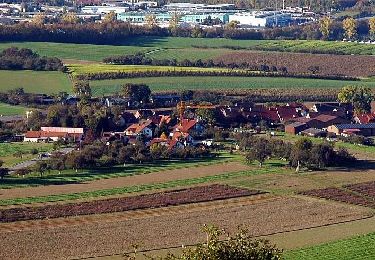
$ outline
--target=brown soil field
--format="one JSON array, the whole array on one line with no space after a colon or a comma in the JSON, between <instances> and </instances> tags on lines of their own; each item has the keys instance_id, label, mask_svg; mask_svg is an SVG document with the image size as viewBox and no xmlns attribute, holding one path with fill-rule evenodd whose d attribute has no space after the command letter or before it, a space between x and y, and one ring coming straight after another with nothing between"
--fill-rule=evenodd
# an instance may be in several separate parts
<instances>
[{"instance_id":1,"label":"brown soil field","mask_svg":"<svg viewBox=\"0 0 375 260\"><path fill-rule=\"evenodd\" d=\"M74 225L69 225L69 220L76 221L84 217L68 218L60 221L67 221L64 226L52 228L46 227L39 229L27 229L15 231L0 232L0 239L2 243L2 250L0 250L0 259L67 259L116 254L130 250L132 244L138 244L141 249L149 249L192 244L202 241L206 238L200 230L204 224L215 224L231 232L235 230L239 224L248 227L253 236L265 235L326 225L369 217L373 214L365 208L338 203L301 197L295 197L289 198L279 197L271 200L260 200L255 203L242 203L226 204L221 202L212 202L216 207L198 207L194 204L166 208L143 210L137 212L142 215L135 218L136 211L90 216L95 219L95 222L85 224L79 222ZM25 221L23 225L34 225L39 222L42 228L44 223L60 220L60 219L47 220ZM22 223L21 222L0 224L0 228ZM244 202L250 198L240 198Z\"/></svg>"},{"instance_id":2,"label":"brown soil field","mask_svg":"<svg viewBox=\"0 0 375 260\"><path fill-rule=\"evenodd\" d=\"M359 205L369 207L375 207L375 202L372 200L358 194L353 193L348 191L337 188L328 188L324 189L318 189L307 191L300 193L307 196L311 196L321 198L338 201L356 205Z\"/></svg>"},{"instance_id":3,"label":"brown soil field","mask_svg":"<svg viewBox=\"0 0 375 260\"><path fill-rule=\"evenodd\" d=\"M375 199L375 181L373 182L361 183L357 184L347 185L344 187L355 192L362 194L367 197L372 198L374 201Z\"/></svg>"},{"instance_id":4,"label":"brown soil field","mask_svg":"<svg viewBox=\"0 0 375 260\"><path fill-rule=\"evenodd\" d=\"M216 185L204 186L165 192L126 197L113 199L99 200L89 202L77 203L73 203L62 205L50 205L39 207L26 207L0 210L0 222L11 222L23 220L28 220L54 218L83 215L98 214L126 211L149 208L155 208L209 201L255 195L263 193L259 191L252 191L245 189L236 188L225 185Z\"/></svg>"},{"instance_id":5,"label":"brown soil field","mask_svg":"<svg viewBox=\"0 0 375 260\"><path fill-rule=\"evenodd\" d=\"M55 185L32 187L8 189L0 189L0 199L7 199L27 197L32 197L53 195L60 194L75 193L106 189L144 184L160 183L169 181L194 178L216 175L218 174L232 172L247 170L251 169L250 166L237 162L231 162L227 163L224 163L213 165L190 168L170 170L147 174L98 180L90 182L77 184Z\"/></svg>"},{"instance_id":6,"label":"brown soil field","mask_svg":"<svg viewBox=\"0 0 375 260\"><path fill-rule=\"evenodd\" d=\"M311 73L310 68L313 67L319 67L319 71L315 74L324 75L342 75L354 77L366 77L375 75L375 56L366 56L336 55L311 54L291 53L264 52L231 52L215 58L216 63L221 61L227 64L234 63L240 64L241 63L246 62L252 65L258 66L262 65L275 66L278 68L282 67L286 67L290 73Z\"/></svg>"}]
</instances>

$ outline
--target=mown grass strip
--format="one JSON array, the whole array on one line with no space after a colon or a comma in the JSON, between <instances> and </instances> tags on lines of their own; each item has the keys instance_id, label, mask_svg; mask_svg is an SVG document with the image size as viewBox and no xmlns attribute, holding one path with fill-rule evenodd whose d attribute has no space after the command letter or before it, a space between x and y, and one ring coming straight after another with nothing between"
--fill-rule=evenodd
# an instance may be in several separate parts
<instances>
[{"instance_id":1,"label":"mown grass strip","mask_svg":"<svg viewBox=\"0 0 375 260\"><path fill-rule=\"evenodd\" d=\"M210 176L195 178L178 180L161 183L139 185L127 187L99 190L87 192L54 195L35 197L31 197L1 200L0 201L0 206L15 205L41 203L76 200L81 199L89 199L108 196L119 195L140 192L181 187L200 184L211 182L223 181L240 177L270 173L275 173L280 171L280 168L272 167L265 167L260 169L227 173Z\"/></svg>"},{"instance_id":2,"label":"mown grass strip","mask_svg":"<svg viewBox=\"0 0 375 260\"><path fill-rule=\"evenodd\" d=\"M311 247L290 251L285 252L283 256L287 260L295 260L299 259L310 260L321 259L319 260L327 259L331 259L350 260L354 259L359 260L372 259L375 255L375 233L370 233L370 234L359 236L352 238L333 242Z\"/></svg>"}]
</instances>

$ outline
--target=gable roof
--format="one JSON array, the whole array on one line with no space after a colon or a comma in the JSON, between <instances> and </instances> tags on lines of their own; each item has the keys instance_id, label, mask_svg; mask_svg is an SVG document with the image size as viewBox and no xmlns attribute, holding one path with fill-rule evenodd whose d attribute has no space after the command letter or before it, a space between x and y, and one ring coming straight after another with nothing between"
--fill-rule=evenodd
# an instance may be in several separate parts
<instances>
[{"instance_id":1,"label":"gable roof","mask_svg":"<svg viewBox=\"0 0 375 260\"><path fill-rule=\"evenodd\" d=\"M341 124L333 125L336 127L341 130L346 129L375 129L375 123L371 123L367 124Z\"/></svg>"},{"instance_id":2,"label":"gable roof","mask_svg":"<svg viewBox=\"0 0 375 260\"><path fill-rule=\"evenodd\" d=\"M152 123L152 120L147 120L145 121L144 121L140 123L130 125L125 131L135 133L133 134L137 134L141 132Z\"/></svg>"},{"instance_id":3,"label":"gable roof","mask_svg":"<svg viewBox=\"0 0 375 260\"><path fill-rule=\"evenodd\" d=\"M197 124L197 120L195 119L190 120L188 119L183 119L181 123L176 125L175 127L174 127L176 131L183 132L187 132Z\"/></svg>"}]
</instances>

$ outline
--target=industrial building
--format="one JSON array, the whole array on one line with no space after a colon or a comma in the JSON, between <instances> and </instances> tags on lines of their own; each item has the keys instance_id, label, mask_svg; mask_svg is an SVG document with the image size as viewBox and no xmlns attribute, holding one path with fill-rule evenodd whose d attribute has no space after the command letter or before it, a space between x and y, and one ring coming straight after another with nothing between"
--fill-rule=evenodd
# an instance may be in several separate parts
<instances>
[{"instance_id":1,"label":"industrial building","mask_svg":"<svg viewBox=\"0 0 375 260\"><path fill-rule=\"evenodd\" d=\"M237 13L229 15L229 22L233 21L237 21L241 27L264 27L287 26L292 23L292 19L291 14L287 13L272 11L255 11L253 12L249 12Z\"/></svg>"},{"instance_id":2,"label":"industrial building","mask_svg":"<svg viewBox=\"0 0 375 260\"><path fill-rule=\"evenodd\" d=\"M139 24L145 23L146 17L150 15L155 15L158 24L162 24L169 23L174 14L167 12L154 13L146 12L127 12L118 14L117 19L123 21L134 23L141 23ZM191 14L183 14L179 15L180 19L180 23L198 24L202 24L207 20L215 20L217 19L221 21L221 23L229 23L229 14L225 13L193 13Z\"/></svg>"}]
</instances>

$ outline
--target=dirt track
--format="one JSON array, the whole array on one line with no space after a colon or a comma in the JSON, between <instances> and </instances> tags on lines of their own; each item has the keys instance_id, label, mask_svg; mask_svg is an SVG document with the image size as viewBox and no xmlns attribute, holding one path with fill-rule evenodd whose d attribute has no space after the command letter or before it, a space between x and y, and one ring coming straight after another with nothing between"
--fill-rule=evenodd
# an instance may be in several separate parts
<instances>
[{"instance_id":1,"label":"dirt track","mask_svg":"<svg viewBox=\"0 0 375 260\"><path fill-rule=\"evenodd\" d=\"M237 225L243 224L248 227L253 235L262 235L317 226L363 218L372 214L366 209L337 203L305 198L296 197L292 198L269 198L265 200L253 201L248 202L244 201L222 206L216 202L216 206L209 203L203 207L197 207L198 204L143 211L93 216L91 222L78 221L82 218L61 219L4 224L0 224L2 247L0 254L0 259L65 259L121 253L130 248L132 244L137 243L143 248L157 248L195 243L204 239L204 235L199 231L204 223L213 223L229 230L235 229ZM60 225L50 229L47 223L53 221L60 221ZM32 226L39 222L39 229ZM19 229L21 231L10 231Z\"/></svg>"},{"instance_id":2,"label":"dirt track","mask_svg":"<svg viewBox=\"0 0 375 260\"><path fill-rule=\"evenodd\" d=\"M109 179L103 179L95 181L77 184L55 185L32 187L24 188L6 189L0 190L0 199L6 199L26 197L31 197L44 196L58 194L74 193L122 187L144 184L160 183L170 181L216 175L222 173L235 172L250 169L249 166L236 162L231 162L229 163L219 164L207 166L203 166L192 168L179 169L140 175L125 177L121 177Z\"/></svg>"}]
</instances>

